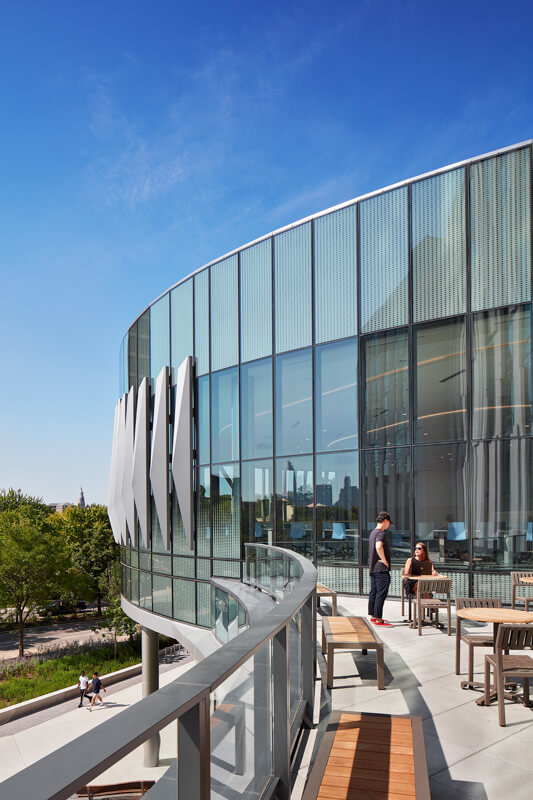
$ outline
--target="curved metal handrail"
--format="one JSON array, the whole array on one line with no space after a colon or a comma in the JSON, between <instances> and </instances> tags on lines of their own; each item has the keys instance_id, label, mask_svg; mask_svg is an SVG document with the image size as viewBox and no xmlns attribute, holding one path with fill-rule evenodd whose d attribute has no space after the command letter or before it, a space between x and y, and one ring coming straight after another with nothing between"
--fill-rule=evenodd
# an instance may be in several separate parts
<instances>
[{"instance_id":1,"label":"curved metal handrail","mask_svg":"<svg viewBox=\"0 0 533 800\"><path fill-rule=\"evenodd\" d=\"M111 719L31 765L0 784L0 796L7 798L31 798L35 800L67 800L77 790L177 719L203 701L209 702L210 694L251 657L268 641L273 639L314 596L317 573L312 563L295 552L289 552L290 557L298 561L302 571L299 581L294 583L292 591L258 621L174 681L121 712ZM271 547L272 551L288 555L287 549Z\"/></svg>"}]
</instances>

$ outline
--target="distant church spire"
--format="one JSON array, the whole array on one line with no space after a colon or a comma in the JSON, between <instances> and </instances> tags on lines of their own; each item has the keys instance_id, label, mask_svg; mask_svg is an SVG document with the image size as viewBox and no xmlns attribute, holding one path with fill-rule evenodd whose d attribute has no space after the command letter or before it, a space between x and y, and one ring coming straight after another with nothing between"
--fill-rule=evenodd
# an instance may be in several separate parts
<instances>
[{"instance_id":1,"label":"distant church spire","mask_svg":"<svg viewBox=\"0 0 533 800\"><path fill-rule=\"evenodd\" d=\"M81 508L85 508L86 506L85 500L82 487L80 487L80 493L78 502L78 506Z\"/></svg>"}]
</instances>

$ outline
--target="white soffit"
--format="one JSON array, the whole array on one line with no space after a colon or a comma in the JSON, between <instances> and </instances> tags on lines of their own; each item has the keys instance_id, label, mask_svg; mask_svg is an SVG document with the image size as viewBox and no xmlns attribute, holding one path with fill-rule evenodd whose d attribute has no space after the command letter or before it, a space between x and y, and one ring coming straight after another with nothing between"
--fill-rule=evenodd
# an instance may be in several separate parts
<instances>
[{"instance_id":1,"label":"white soffit","mask_svg":"<svg viewBox=\"0 0 533 800\"><path fill-rule=\"evenodd\" d=\"M172 473L186 538L189 549L193 551L193 513L192 490L192 417L191 387L192 367L192 360L189 356L184 359L178 370L177 377L176 398L174 420L174 431L172 457Z\"/></svg>"},{"instance_id":2,"label":"white soffit","mask_svg":"<svg viewBox=\"0 0 533 800\"><path fill-rule=\"evenodd\" d=\"M135 417L136 403L136 394L133 385L129 390L126 413L124 455L124 470L121 491L124 509L130 535L133 545L136 546L136 516L132 482L133 464L134 438Z\"/></svg>"},{"instance_id":3,"label":"white soffit","mask_svg":"<svg viewBox=\"0 0 533 800\"><path fill-rule=\"evenodd\" d=\"M169 524L169 414L169 372L168 367L163 367L157 378L156 382L152 436L152 444L150 470L150 477L153 496L163 538L168 551L170 547Z\"/></svg>"},{"instance_id":4,"label":"white soffit","mask_svg":"<svg viewBox=\"0 0 533 800\"><path fill-rule=\"evenodd\" d=\"M148 548L149 534L149 496L148 473L149 394L148 378L144 377L139 387L137 397L136 419L132 469L132 490L144 546Z\"/></svg>"},{"instance_id":5,"label":"white soffit","mask_svg":"<svg viewBox=\"0 0 533 800\"><path fill-rule=\"evenodd\" d=\"M119 407L119 401L115 407L113 434L109 485L108 508L108 514L113 534L114 540L120 544L120 531L117 518L115 503L116 470L117 452L118 413Z\"/></svg>"}]
</instances>

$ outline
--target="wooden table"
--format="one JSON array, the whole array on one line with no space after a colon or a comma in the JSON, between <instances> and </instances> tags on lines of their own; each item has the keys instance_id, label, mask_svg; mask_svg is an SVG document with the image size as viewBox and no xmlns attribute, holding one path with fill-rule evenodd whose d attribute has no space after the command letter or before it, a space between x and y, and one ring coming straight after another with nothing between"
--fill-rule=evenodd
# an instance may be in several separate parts
<instances>
[{"instance_id":1,"label":"wooden table","mask_svg":"<svg viewBox=\"0 0 533 800\"><path fill-rule=\"evenodd\" d=\"M520 583L527 584L532 584L533 586L533 576L526 576L528 577L524 577L520 578Z\"/></svg>"},{"instance_id":2,"label":"wooden table","mask_svg":"<svg viewBox=\"0 0 533 800\"><path fill-rule=\"evenodd\" d=\"M317 604L319 607L321 598L327 597L331 597L332 607L332 615L337 617L337 592L330 589L321 583L317 582L316 586Z\"/></svg>"},{"instance_id":3,"label":"wooden table","mask_svg":"<svg viewBox=\"0 0 533 800\"><path fill-rule=\"evenodd\" d=\"M495 647L499 625L503 623L533 623L533 613L509 608L464 608L456 610L456 648L460 648L461 626L461 619L482 622L493 623L493 631L494 647ZM483 682L469 681L461 681L461 689L485 687ZM484 697L477 699L476 703L481 706L485 705ZM516 698L511 694L505 693L506 699L513 700Z\"/></svg>"}]
</instances>

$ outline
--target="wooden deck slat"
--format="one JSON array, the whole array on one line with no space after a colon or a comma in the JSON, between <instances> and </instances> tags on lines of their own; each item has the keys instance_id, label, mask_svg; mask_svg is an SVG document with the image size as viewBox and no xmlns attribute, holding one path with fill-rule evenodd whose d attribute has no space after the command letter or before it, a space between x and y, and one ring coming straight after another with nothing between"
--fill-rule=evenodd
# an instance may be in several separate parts
<instances>
[{"instance_id":1,"label":"wooden deck slat","mask_svg":"<svg viewBox=\"0 0 533 800\"><path fill-rule=\"evenodd\" d=\"M414 793L396 793L357 789L358 790L351 790L348 788L345 790L337 790L330 787L324 787L317 796L317 800L411 800L416 797Z\"/></svg>"},{"instance_id":2,"label":"wooden deck slat","mask_svg":"<svg viewBox=\"0 0 533 800\"><path fill-rule=\"evenodd\" d=\"M344 774L344 771L354 769L369 769L377 771L404 772L409 773L414 775L414 767L412 758L408 755L396 756L383 761L383 767L367 753L366 756L347 757L341 758L332 754L328 761L328 766L335 767L339 774Z\"/></svg>"},{"instance_id":3,"label":"wooden deck slat","mask_svg":"<svg viewBox=\"0 0 533 800\"><path fill-rule=\"evenodd\" d=\"M339 748L349 752L355 752L356 750L380 753L385 753L413 755L413 746L408 744L393 744L383 743L383 738L377 738L373 741L365 740L361 741L357 738L335 743L335 749Z\"/></svg>"},{"instance_id":4,"label":"wooden deck slat","mask_svg":"<svg viewBox=\"0 0 533 800\"><path fill-rule=\"evenodd\" d=\"M391 790L399 792L404 791L415 791L414 785L414 781L401 781L394 779L384 780L370 774L363 777L354 777L347 779L331 775L325 774L322 781L322 786L327 786L356 789L357 788L363 788L371 790L389 791Z\"/></svg>"}]
</instances>

